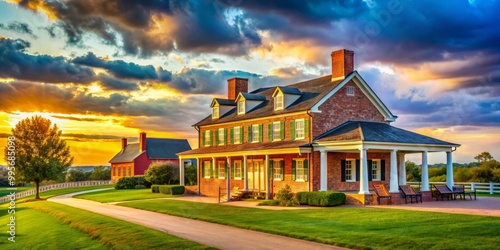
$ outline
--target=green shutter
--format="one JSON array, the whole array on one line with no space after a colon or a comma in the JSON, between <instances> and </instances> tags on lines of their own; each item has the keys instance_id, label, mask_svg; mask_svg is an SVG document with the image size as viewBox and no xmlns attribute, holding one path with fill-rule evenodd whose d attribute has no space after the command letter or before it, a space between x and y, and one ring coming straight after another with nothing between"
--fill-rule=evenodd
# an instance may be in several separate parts
<instances>
[{"instance_id":1,"label":"green shutter","mask_svg":"<svg viewBox=\"0 0 500 250\"><path fill-rule=\"evenodd\" d=\"M202 135L201 134L202 138L202 145L200 146L205 146L205 132L201 133Z\"/></svg>"},{"instance_id":2,"label":"green shutter","mask_svg":"<svg viewBox=\"0 0 500 250\"><path fill-rule=\"evenodd\" d=\"M284 179L284 160L281 160L280 163L281 177L282 182Z\"/></svg>"},{"instance_id":3,"label":"green shutter","mask_svg":"<svg viewBox=\"0 0 500 250\"><path fill-rule=\"evenodd\" d=\"M210 178L213 176L213 171L214 173L213 168L213 161L210 161L210 176L209 174Z\"/></svg>"},{"instance_id":4,"label":"green shutter","mask_svg":"<svg viewBox=\"0 0 500 250\"><path fill-rule=\"evenodd\" d=\"M234 128L230 128L230 144L234 144Z\"/></svg>"},{"instance_id":5,"label":"green shutter","mask_svg":"<svg viewBox=\"0 0 500 250\"><path fill-rule=\"evenodd\" d=\"M224 178L228 178L228 163L227 162L223 165L225 166L224 169Z\"/></svg>"},{"instance_id":6,"label":"green shutter","mask_svg":"<svg viewBox=\"0 0 500 250\"><path fill-rule=\"evenodd\" d=\"M285 129L284 125L284 121L281 121L280 124L280 139L284 139L284 135L285 135L284 131Z\"/></svg>"},{"instance_id":7,"label":"green shutter","mask_svg":"<svg viewBox=\"0 0 500 250\"><path fill-rule=\"evenodd\" d=\"M308 119L304 119L304 137L308 138L307 137L309 136L309 126Z\"/></svg>"},{"instance_id":8,"label":"green shutter","mask_svg":"<svg viewBox=\"0 0 500 250\"><path fill-rule=\"evenodd\" d=\"M308 160L304 160L304 164L303 162L304 165L305 181L308 181L308 173L309 175L308 166Z\"/></svg>"},{"instance_id":9,"label":"green shutter","mask_svg":"<svg viewBox=\"0 0 500 250\"><path fill-rule=\"evenodd\" d=\"M269 169L268 174L269 179L272 180L274 179L274 171L273 160L271 159L269 159L268 165Z\"/></svg>"},{"instance_id":10,"label":"green shutter","mask_svg":"<svg viewBox=\"0 0 500 250\"><path fill-rule=\"evenodd\" d=\"M243 143L243 126L241 126L240 129L240 143Z\"/></svg>"},{"instance_id":11,"label":"green shutter","mask_svg":"<svg viewBox=\"0 0 500 250\"><path fill-rule=\"evenodd\" d=\"M262 142L263 140L263 124L260 124L259 127L259 142Z\"/></svg>"},{"instance_id":12,"label":"green shutter","mask_svg":"<svg viewBox=\"0 0 500 250\"><path fill-rule=\"evenodd\" d=\"M219 170L218 163L215 167L215 178L217 179L219 176Z\"/></svg>"},{"instance_id":13,"label":"green shutter","mask_svg":"<svg viewBox=\"0 0 500 250\"><path fill-rule=\"evenodd\" d=\"M223 144L226 145L227 141L227 130L228 129L224 128L224 136L223 140L224 138Z\"/></svg>"},{"instance_id":14,"label":"green shutter","mask_svg":"<svg viewBox=\"0 0 500 250\"><path fill-rule=\"evenodd\" d=\"M210 136L209 142L209 146L212 146L212 134L210 130L208 130L208 132Z\"/></svg>"},{"instance_id":15,"label":"green shutter","mask_svg":"<svg viewBox=\"0 0 500 250\"><path fill-rule=\"evenodd\" d=\"M291 139L295 139L295 120L291 120L290 123L290 135Z\"/></svg>"},{"instance_id":16,"label":"green shutter","mask_svg":"<svg viewBox=\"0 0 500 250\"><path fill-rule=\"evenodd\" d=\"M268 140L269 142L273 141L273 124L271 123L269 124L268 125Z\"/></svg>"},{"instance_id":17,"label":"green shutter","mask_svg":"<svg viewBox=\"0 0 500 250\"><path fill-rule=\"evenodd\" d=\"M247 142L252 142L252 126L248 126L248 135Z\"/></svg>"},{"instance_id":18,"label":"green shutter","mask_svg":"<svg viewBox=\"0 0 500 250\"><path fill-rule=\"evenodd\" d=\"M202 174L202 178L205 177L205 164L203 164L205 162L202 162Z\"/></svg>"},{"instance_id":19,"label":"green shutter","mask_svg":"<svg viewBox=\"0 0 500 250\"><path fill-rule=\"evenodd\" d=\"M215 132L215 140L216 138L215 143L216 146L219 145L219 131L217 130L213 131Z\"/></svg>"},{"instance_id":20,"label":"green shutter","mask_svg":"<svg viewBox=\"0 0 500 250\"><path fill-rule=\"evenodd\" d=\"M295 182L296 178L296 162L294 159L292 162L292 180L294 180Z\"/></svg>"},{"instance_id":21,"label":"green shutter","mask_svg":"<svg viewBox=\"0 0 500 250\"><path fill-rule=\"evenodd\" d=\"M235 166L233 162L233 165L231 169L231 179L234 179L235 173Z\"/></svg>"}]
</instances>

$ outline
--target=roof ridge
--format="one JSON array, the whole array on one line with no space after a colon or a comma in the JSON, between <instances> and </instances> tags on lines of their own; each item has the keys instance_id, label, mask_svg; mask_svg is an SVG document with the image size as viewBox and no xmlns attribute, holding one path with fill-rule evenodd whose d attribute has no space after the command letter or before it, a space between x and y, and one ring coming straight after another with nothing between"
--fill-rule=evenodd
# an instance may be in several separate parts
<instances>
[{"instance_id":1,"label":"roof ridge","mask_svg":"<svg viewBox=\"0 0 500 250\"><path fill-rule=\"evenodd\" d=\"M358 127L361 138L361 141L364 141L364 134L361 124L361 122L358 122Z\"/></svg>"}]
</instances>

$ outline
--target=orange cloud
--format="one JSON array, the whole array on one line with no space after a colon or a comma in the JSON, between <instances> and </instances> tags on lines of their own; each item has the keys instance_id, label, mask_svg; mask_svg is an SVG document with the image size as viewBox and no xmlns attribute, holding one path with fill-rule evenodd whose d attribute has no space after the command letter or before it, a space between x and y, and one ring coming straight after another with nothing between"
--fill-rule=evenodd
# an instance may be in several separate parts
<instances>
[{"instance_id":1,"label":"orange cloud","mask_svg":"<svg viewBox=\"0 0 500 250\"><path fill-rule=\"evenodd\" d=\"M58 19L56 11L55 11L53 6L51 6L44 1L38 0L27 1L17 0L7 0L7 2L10 2L19 4L27 8L36 12L37 11L41 11L39 12L45 13L50 20L56 20Z\"/></svg>"}]
</instances>

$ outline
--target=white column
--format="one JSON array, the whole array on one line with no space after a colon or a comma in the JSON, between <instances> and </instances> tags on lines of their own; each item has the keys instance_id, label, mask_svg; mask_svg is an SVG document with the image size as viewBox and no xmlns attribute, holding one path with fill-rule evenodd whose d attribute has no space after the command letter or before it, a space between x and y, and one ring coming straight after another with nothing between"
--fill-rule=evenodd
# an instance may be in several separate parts
<instances>
[{"instance_id":1,"label":"white column","mask_svg":"<svg viewBox=\"0 0 500 250\"><path fill-rule=\"evenodd\" d=\"M201 169L204 169L200 167L202 163L200 159L201 158L197 158L196 160L197 164L197 191L199 196L201 194L200 183L200 177L203 175L199 173Z\"/></svg>"},{"instance_id":2,"label":"white column","mask_svg":"<svg viewBox=\"0 0 500 250\"><path fill-rule=\"evenodd\" d=\"M325 150L321 150L320 153L320 191L327 191L328 187L328 186L327 179L328 181L327 175L328 171L327 170L327 153Z\"/></svg>"},{"instance_id":3,"label":"white column","mask_svg":"<svg viewBox=\"0 0 500 250\"><path fill-rule=\"evenodd\" d=\"M226 168L227 174L226 173L227 187L227 201L229 202L231 198L231 190L230 186L231 172L230 157L227 157L227 164Z\"/></svg>"},{"instance_id":4,"label":"white column","mask_svg":"<svg viewBox=\"0 0 500 250\"><path fill-rule=\"evenodd\" d=\"M359 194L369 194L368 180L367 157L367 153L365 148L361 148L360 151L360 177L361 175L360 182L360 189Z\"/></svg>"},{"instance_id":5,"label":"white column","mask_svg":"<svg viewBox=\"0 0 500 250\"><path fill-rule=\"evenodd\" d=\"M266 195L266 199L270 199L270 186L269 169L269 155L265 155L265 181Z\"/></svg>"},{"instance_id":6,"label":"white column","mask_svg":"<svg viewBox=\"0 0 500 250\"><path fill-rule=\"evenodd\" d=\"M244 190L248 191L248 180L247 163L247 156L245 155L243 159L243 165L244 181Z\"/></svg>"},{"instance_id":7,"label":"white column","mask_svg":"<svg viewBox=\"0 0 500 250\"><path fill-rule=\"evenodd\" d=\"M448 187L451 190L453 190L454 182L453 173L452 156L452 152L450 151L451 152L446 152L447 159L446 178L446 183Z\"/></svg>"},{"instance_id":8,"label":"white column","mask_svg":"<svg viewBox=\"0 0 500 250\"><path fill-rule=\"evenodd\" d=\"M397 159L396 150L392 150L390 156L391 154L390 171L390 187L389 192L393 192L397 193L398 191L398 183L397 164Z\"/></svg>"},{"instance_id":9,"label":"white column","mask_svg":"<svg viewBox=\"0 0 500 250\"><path fill-rule=\"evenodd\" d=\"M427 155L427 151L423 151L422 154L422 174L421 178L422 180L422 184L421 191L430 191L429 186L428 170Z\"/></svg>"},{"instance_id":10,"label":"white column","mask_svg":"<svg viewBox=\"0 0 500 250\"><path fill-rule=\"evenodd\" d=\"M400 185L406 185L406 175L405 158L405 154L401 153L399 155L399 181Z\"/></svg>"},{"instance_id":11,"label":"white column","mask_svg":"<svg viewBox=\"0 0 500 250\"><path fill-rule=\"evenodd\" d=\"M183 162L182 157L179 157L179 171L180 177L179 175L180 181L180 185L183 186L185 185L184 170L184 166Z\"/></svg>"}]
</instances>

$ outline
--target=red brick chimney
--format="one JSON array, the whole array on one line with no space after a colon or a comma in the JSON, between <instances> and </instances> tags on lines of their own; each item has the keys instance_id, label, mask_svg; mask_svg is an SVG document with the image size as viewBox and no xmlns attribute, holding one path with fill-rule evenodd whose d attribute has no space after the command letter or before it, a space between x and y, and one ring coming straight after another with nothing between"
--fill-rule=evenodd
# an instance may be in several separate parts
<instances>
[{"instance_id":1,"label":"red brick chimney","mask_svg":"<svg viewBox=\"0 0 500 250\"><path fill-rule=\"evenodd\" d=\"M122 150L126 148L125 147L127 146L127 138L122 138L121 143L122 146Z\"/></svg>"},{"instance_id":2,"label":"red brick chimney","mask_svg":"<svg viewBox=\"0 0 500 250\"><path fill-rule=\"evenodd\" d=\"M342 49L340 50L334 51L331 53L332 65L332 81L338 80L345 79L346 76L354 71L354 52L349 50Z\"/></svg>"},{"instance_id":3,"label":"red brick chimney","mask_svg":"<svg viewBox=\"0 0 500 250\"><path fill-rule=\"evenodd\" d=\"M146 134L145 132L141 132L140 134L139 141L140 145L139 146L140 152L142 152L146 150Z\"/></svg>"},{"instance_id":4,"label":"red brick chimney","mask_svg":"<svg viewBox=\"0 0 500 250\"><path fill-rule=\"evenodd\" d=\"M244 78L236 78L236 77L228 80L228 99L231 100L235 100L239 93L242 92L248 92L248 79Z\"/></svg>"}]
</instances>

